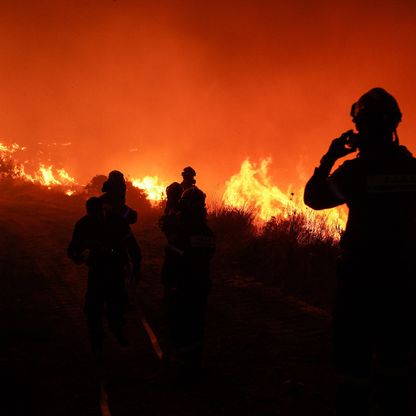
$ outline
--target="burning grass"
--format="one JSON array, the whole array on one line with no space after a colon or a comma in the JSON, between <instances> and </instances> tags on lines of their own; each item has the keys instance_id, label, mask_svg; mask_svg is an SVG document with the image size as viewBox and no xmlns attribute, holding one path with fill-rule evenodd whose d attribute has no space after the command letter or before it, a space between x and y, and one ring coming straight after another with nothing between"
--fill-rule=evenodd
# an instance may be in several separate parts
<instances>
[{"instance_id":1,"label":"burning grass","mask_svg":"<svg viewBox=\"0 0 416 416\"><path fill-rule=\"evenodd\" d=\"M210 208L209 213L209 223L217 237L217 252L214 262L214 278L234 279L237 285L248 278L255 279L262 284L279 287L284 291L317 306L328 307L333 296L335 263L338 251L339 230L329 227L324 217L315 215L308 216L302 211L288 211L287 215L273 217L267 221L259 223L255 212L249 208L241 208L229 207L221 204ZM85 201L89 195L99 193L90 188L82 193L67 196L64 189L57 186L50 189L39 184L27 182L21 179L3 178L0 182L1 189L0 204L2 199L12 200L14 204L26 207L28 215L36 215L46 207L53 207L63 213L68 211L68 220L73 221L79 216L83 215ZM138 210L139 215L138 232L142 235L141 229L147 228L146 238L158 240L161 259L163 256L163 238L159 238L161 232L157 227L157 220L162 214L162 206L155 206L149 203L142 191L129 186L127 196L129 205Z\"/></svg>"},{"instance_id":2,"label":"burning grass","mask_svg":"<svg viewBox=\"0 0 416 416\"><path fill-rule=\"evenodd\" d=\"M240 171L227 180L221 202L209 208L209 222L217 236L218 250L215 262L220 275L255 278L262 283L277 286L288 292L320 306L327 305L332 297L333 275L338 250L337 245L347 214L341 210L330 210L318 215L304 205L302 200L290 190L283 192L273 182L268 171L272 159L265 159L256 164L247 159L242 163ZM34 162L32 171L28 174L27 163L18 157L27 149L16 144L6 145L0 142L0 184L4 195L12 196L17 202L41 209L42 204L48 203L82 212L85 201L89 196L99 195L106 175L97 175L85 186L79 184L65 169ZM157 219L161 216L166 184L156 176L147 176L142 179L127 177L127 203L139 212L139 223L153 229L156 236L160 231L156 229Z\"/></svg>"},{"instance_id":3,"label":"burning grass","mask_svg":"<svg viewBox=\"0 0 416 416\"><path fill-rule=\"evenodd\" d=\"M218 250L216 260L216 270L218 274L231 276L252 277L266 285L276 286L289 293L315 305L326 308L330 306L333 295L335 280L334 275L338 253L338 243L340 230L329 227L324 217L315 215L308 217L304 212L292 211L286 215L274 217L260 225L256 220L255 211L246 208L242 209L221 206L210 211L209 220L210 224L217 236Z\"/></svg>"}]
</instances>

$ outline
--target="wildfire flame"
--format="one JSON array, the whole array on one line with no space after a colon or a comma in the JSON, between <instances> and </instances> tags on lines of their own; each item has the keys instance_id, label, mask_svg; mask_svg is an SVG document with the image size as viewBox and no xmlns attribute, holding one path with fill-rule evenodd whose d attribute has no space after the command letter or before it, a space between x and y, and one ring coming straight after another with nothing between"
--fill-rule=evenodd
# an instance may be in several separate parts
<instances>
[{"instance_id":1,"label":"wildfire flame","mask_svg":"<svg viewBox=\"0 0 416 416\"><path fill-rule=\"evenodd\" d=\"M226 187L223 197L223 203L227 206L239 208L247 208L253 210L257 219L261 221L266 221L273 217L281 216L286 217L295 212L305 213L305 217L312 223L317 223L316 216L324 216L327 224L331 227L344 229L346 222L346 212L342 209L334 209L326 210L319 214L317 214L305 205L302 199L295 196L294 192L289 191L285 193L272 183L269 173L269 167L271 163L271 157L260 161L258 165L247 159L242 163L239 173L232 176L226 183ZM303 190L300 190L298 194L303 196Z\"/></svg>"},{"instance_id":2,"label":"wildfire flame","mask_svg":"<svg viewBox=\"0 0 416 416\"><path fill-rule=\"evenodd\" d=\"M0 155L3 156L2 154L10 154L14 153L19 150L24 150L25 148L20 146L16 143L14 143L10 145L6 145L1 142L0 143Z\"/></svg>"},{"instance_id":3,"label":"wildfire flame","mask_svg":"<svg viewBox=\"0 0 416 416\"><path fill-rule=\"evenodd\" d=\"M161 184L159 178L156 176L146 176L142 179L136 178L131 179L133 186L143 190L146 194L148 199L152 202L156 204L166 198L165 190L167 185Z\"/></svg>"},{"instance_id":4,"label":"wildfire flame","mask_svg":"<svg viewBox=\"0 0 416 416\"><path fill-rule=\"evenodd\" d=\"M317 229L325 218L324 222L335 229L345 228L347 214L345 209L336 209L326 210L322 213L317 214L303 204L303 200L296 195L303 195L303 189L295 195L289 187L288 192L284 192L273 184L269 172L271 157L260 161L258 165L247 159L242 163L239 173L232 176L226 183L226 187L223 197L223 205L238 208L248 208L252 210L258 222L263 223L273 217L287 217L294 213L304 213L311 230ZM9 176L41 185L50 189L58 186L66 195L71 196L78 190L83 188L65 169L41 163L30 173L25 171L26 160L22 163L17 160L16 153L27 149L16 143L8 145L0 142L0 177ZM146 176L142 178L131 178L132 185L145 192L149 201L156 205L166 198L166 184L161 181L158 176Z\"/></svg>"},{"instance_id":5,"label":"wildfire flame","mask_svg":"<svg viewBox=\"0 0 416 416\"><path fill-rule=\"evenodd\" d=\"M262 220L267 220L274 216L284 214L285 207L292 202L289 197L277 187L272 185L271 180L268 175L268 169L272 159L268 158L261 161L259 167L252 163L247 158L242 164L239 173L231 177L226 183L226 189L223 195L223 201L225 205L240 208L250 208L255 210L256 216Z\"/></svg>"},{"instance_id":6,"label":"wildfire flame","mask_svg":"<svg viewBox=\"0 0 416 416\"><path fill-rule=\"evenodd\" d=\"M8 176L44 186L50 189L54 187L58 187L62 189L66 195L70 196L83 187L65 169L39 163L37 167L28 172L26 165L29 161L19 162L16 153L20 151L26 150L26 148L16 143L8 145L0 141L0 176ZM166 184L162 183L157 176L146 176L142 178L133 178L131 181L134 186L144 191L149 201L156 204L165 198L165 192ZM71 143L65 143L61 146L67 146Z\"/></svg>"},{"instance_id":7,"label":"wildfire flame","mask_svg":"<svg viewBox=\"0 0 416 416\"><path fill-rule=\"evenodd\" d=\"M52 165L46 166L40 162L39 166L31 173L27 173L25 167L25 163L21 163L15 158L12 155L19 151L27 150L25 148L16 143L9 145L0 142L0 163L1 169L0 174L17 178L26 181L39 184L50 188L53 186L58 186L66 188L66 193L71 195L75 192L73 188L78 185L76 181L65 169L61 168L57 169Z\"/></svg>"},{"instance_id":8,"label":"wildfire flame","mask_svg":"<svg viewBox=\"0 0 416 416\"><path fill-rule=\"evenodd\" d=\"M54 185L62 185L66 186L71 185L76 183L75 179L70 176L64 169L56 169L54 173L54 167L51 165L47 167L41 164L38 170L34 176L28 175L26 173L26 178L33 182L37 182L45 186L50 187Z\"/></svg>"}]
</instances>

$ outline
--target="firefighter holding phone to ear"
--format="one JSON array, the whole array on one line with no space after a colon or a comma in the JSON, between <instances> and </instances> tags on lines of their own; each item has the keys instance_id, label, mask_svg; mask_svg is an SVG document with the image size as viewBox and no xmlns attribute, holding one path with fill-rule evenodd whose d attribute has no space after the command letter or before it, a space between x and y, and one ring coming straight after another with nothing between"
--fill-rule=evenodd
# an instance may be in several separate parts
<instances>
[{"instance_id":1,"label":"firefighter holding phone to ear","mask_svg":"<svg viewBox=\"0 0 416 416\"><path fill-rule=\"evenodd\" d=\"M415 324L413 307L415 292L411 265L416 246L416 160L407 148L399 144L397 131L402 115L395 98L382 88L374 88L367 92L352 106L351 115L357 131L349 130L333 141L305 187L304 202L312 208L319 210L346 204L349 209L348 223L340 242L342 253L338 266L337 287L333 326L334 358L337 377L337 415L368 415L370 411L370 396L377 380L376 398L381 415L411 415L411 358L414 342L413 332ZM343 163L331 173L336 161L355 152L356 157Z\"/></svg>"}]
</instances>

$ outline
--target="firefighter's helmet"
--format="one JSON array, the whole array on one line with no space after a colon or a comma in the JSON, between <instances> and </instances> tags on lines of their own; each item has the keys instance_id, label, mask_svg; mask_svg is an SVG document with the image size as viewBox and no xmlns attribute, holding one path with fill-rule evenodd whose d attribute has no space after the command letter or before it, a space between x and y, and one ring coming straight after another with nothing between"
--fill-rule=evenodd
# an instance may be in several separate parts
<instances>
[{"instance_id":1,"label":"firefighter's helmet","mask_svg":"<svg viewBox=\"0 0 416 416\"><path fill-rule=\"evenodd\" d=\"M169 201L177 201L180 199L183 192L183 188L180 183L176 182L171 183L166 189L166 194L168 202Z\"/></svg>"},{"instance_id":2,"label":"firefighter's helmet","mask_svg":"<svg viewBox=\"0 0 416 416\"><path fill-rule=\"evenodd\" d=\"M121 190L125 191L126 185L126 184L123 173L119 171L115 170L114 170L109 173L107 181L105 181L102 187L102 192L107 192L117 190Z\"/></svg>"},{"instance_id":3,"label":"firefighter's helmet","mask_svg":"<svg viewBox=\"0 0 416 416\"><path fill-rule=\"evenodd\" d=\"M402 119L402 114L395 98L384 89L378 87L370 90L359 98L357 102L352 105L351 112L351 116L359 131L363 129L368 129L383 130L393 132L395 131Z\"/></svg>"},{"instance_id":4,"label":"firefighter's helmet","mask_svg":"<svg viewBox=\"0 0 416 416\"><path fill-rule=\"evenodd\" d=\"M184 168L182 172L182 177L185 178L192 178L196 176L196 171L190 166L188 166Z\"/></svg>"}]
</instances>

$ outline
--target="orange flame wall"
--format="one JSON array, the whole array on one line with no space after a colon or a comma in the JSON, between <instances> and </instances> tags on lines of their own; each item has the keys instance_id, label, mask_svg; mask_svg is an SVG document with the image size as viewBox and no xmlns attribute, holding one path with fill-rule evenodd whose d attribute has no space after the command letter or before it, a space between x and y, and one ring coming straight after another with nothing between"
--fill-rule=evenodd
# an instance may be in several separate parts
<instances>
[{"instance_id":1,"label":"orange flame wall","mask_svg":"<svg viewBox=\"0 0 416 416\"><path fill-rule=\"evenodd\" d=\"M259 166L247 159L241 164L240 171L232 176L225 184L225 190L222 196L222 202L225 206L242 209L247 209L251 211L256 222L260 225L272 218L288 217L294 213L302 213L311 229L325 223L334 231L334 235L338 235L339 229L345 228L347 214L345 209L340 208L329 210L324 215L313 213L302 201L303 189L297 195L289 190L284 192L274 185L269 174L269 168L271 164L271 158L260 161ZM27 149L15 143L7 145L0 142L0 178L5 177L17 178L51 188L58 188L68 196L72 195L77 191L83 191L84 186L80 185L65 169L52 166L45 166L42 162L31 174L26 171L25 164L20 162L15 155ZM166 197L166 191L167 182L163 182L156 176L146 176L142 178L132 178L127 175L127 179L132 182L132 185L143 190L150 202L156 206ZM212 198L209 198L208 205L212 205Z\"/></svg>"},{"instance_id":2,"label":"orange flame wall","mask_svg":"<svg viewBox=\"0 0 416 416\"><path fill-rule=\"evenodd\" d=\"M280 189L302 186L332 138L351 127L349 115L350 104L362 93L375 85L384 86L397 96L404 113L404 121L399 130L401 141L416 150L416 138L416 99L412 89L416 56L414 52L415 3L408 1L361 2L320 0L315 2L239 1L160 0L156 2L97 0L82 2L45 0L39 1L22 0L17 2L3 1L0 6L0 137L30 147L39 142L73 143L62 154L63 166L82 183L86 183L93 175L120 168L135 177L158 176L170 181L179 179L183 166L191 165L196 169L198 183L205 191L222 194L223 184L236 172L247 155L254 161L272 156L269 174Z\"/></svg>"},{"instance_id":3,"label":"orange flame wall","mask_svg":"<svg viewBox=\"0 0 416 416\"><path fill-rule=\"evenodd\" d=\"M269 175L269 167L271 163L271 159L262 159L258 165L247 159L241 165L240 172L234 175L226 182L225 191L222 198L224 205L234 207L251 210L258 221L266 221L273 217L287 217L295 212L300 212L304 214L306 219L312 224L316 223L316 216L320 216L329 227L345 229L347 214L347 210L344 206L334 209L326 210L318 214L314 212L303 203L303 188L296 193L289 188L285 193L274 185Z\"/></svg>"}]
</instances>

